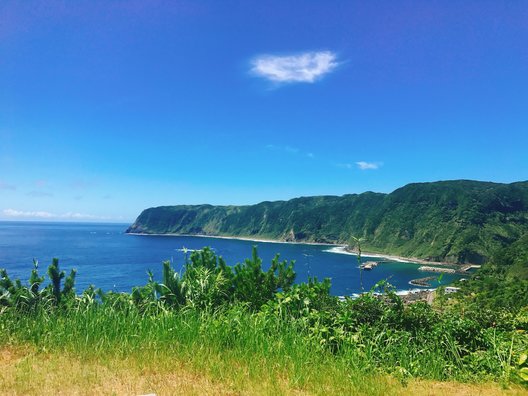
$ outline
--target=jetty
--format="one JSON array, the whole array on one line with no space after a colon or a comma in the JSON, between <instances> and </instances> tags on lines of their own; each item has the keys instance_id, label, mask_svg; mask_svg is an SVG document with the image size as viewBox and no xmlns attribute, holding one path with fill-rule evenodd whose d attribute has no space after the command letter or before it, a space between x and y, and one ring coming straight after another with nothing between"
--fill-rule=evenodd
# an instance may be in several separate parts
<instances>
[{"instance_id":1,"label":"jetty","mask_svg":"<svg viewBox=\"0 0 528 396\"><path fill-rule=\"evenodd\" d=\"M430 276L428 277L420 278L409 281L409 284L414 286L425 287L431 287L430 281L431 281L437 278L434 276Z\"/></svg>"},{"instance_id":2,"label":"jetty","mask_svg":"<svg viewBox=\"0 0 528 396\"><path fill-rule=\"evenodd\" d=\"M430 266L421 266L417 269L420 271L429 272L448 273L456 273L456 270L451 268L432 267Z\"/></svg>"},{"instance_id":3,"label":"jetty","mask_svg":"<svg viewBox=\"0 0 528 396\"><path fill-rule=\"evenodd\" d=\"M467 272L471 269L476 268L480 268L480 265L467 264L459 267L458 269L441 267L424 266L420 266L418 269L419 271L430 272L440 273L461 274L467 274Z\"/></svg>"},{"instance_id":4,"label":"jetty","mask_svg":"<svg viewBox=\"0 0 528 396\"><path fill-rule=\"evenodd\" d=\"M466 272L470 270L471 269L477 269L481 268L481 265L470 264L466 264L461 267L459 271L462 272Z\"/></svg>"},{"instance_id":5,"label":"jetty","mask_svg":"<svg viewBox=\"0 0 528 396\"><path fill-rule=\"evenodd\" d=\"M360 268L364 270L371 270L376 267L379 263L374 261L368 261L360 265Z\"/></svg>"}]
</instances>

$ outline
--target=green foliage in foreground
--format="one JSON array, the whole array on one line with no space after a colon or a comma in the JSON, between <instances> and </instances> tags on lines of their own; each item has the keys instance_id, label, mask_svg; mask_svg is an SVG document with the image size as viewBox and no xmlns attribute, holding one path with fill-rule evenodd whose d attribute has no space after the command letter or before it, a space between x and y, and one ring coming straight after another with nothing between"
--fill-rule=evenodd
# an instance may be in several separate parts
<instances>
[{"instance_id":1,"label":"green foliage in foreground","mask_svg":"<svg viewBox=\"0 0 528 396\"><path fill-rule=\"evenodd\" d=\"M472 310L484 312L493 311L506 311L510 313L518 312L528 307L528 233L518 241L509 246L498 250L493 256L492 260L481 268L472 278L457 282L457 286L462 287L461 291L454 296L453 300L457 300L465 307L469 306Z\"/></svg>"},{"instance_id":2,"label":"green foliage in foreground","mask_svg":"<svg viewBox=\"0 0 528 396\"><path fill-rule=\"evenodd\" d=\"M161 233L252 237L304 242L350 243L350 235L366 238L363 247L367 251L461 263L467 262L479 264L488 261L496 250L510 245L528 233L528 182L506 184L461 180L427 183L416 183L407 185L388 194L370 192L340 196L301 197L287 201L267 202L246 206L185 205L150 208L143 211L129 228L128 232L152 234ZM524 270L523 275L528 279L528 273Z\"/></svg>"},{"instance_id":3,"label":"green foliage in foreground","mask_svg":"<svg viewBox=\"0 0 528 396\"><path fill-rule=\"evenodd\" d=\"M373 290L355 299L340 299L329 294L330 282L312 279L307 283L293 284L293 265L275 259L268 271L263 271L255 250L251 259L231 268L208 248L191 254L183 274L176 273L168 262L164 263L163 281L159 283L150 278L147 284L129 293L103 292L90 288L79 295L73 293L73 275L62 289L58 261L53 261L50 284L44 288L39 287L44 281L34 269L28 285L10 279L5 271L0 272L0 330L3 343L29 343L46 350L71 351L85 356L111 354L131 355L147 350L186 357L193 361L192 356L203 352L235 356L241 365L251 368L258 364L269 364L289 373L299 386L309 379L302 373L305 365L333 365L350 373L346 381L356 381L363 373L389 373L404 382L413 377L440 380L522 382L525 365L523 355L528 349L528 311L495 307L489 310L460 302L442 301L443 309L435 309L422 302L406 306L387 284L378 285L378 294Z\"/></svg>"}]
</instances>

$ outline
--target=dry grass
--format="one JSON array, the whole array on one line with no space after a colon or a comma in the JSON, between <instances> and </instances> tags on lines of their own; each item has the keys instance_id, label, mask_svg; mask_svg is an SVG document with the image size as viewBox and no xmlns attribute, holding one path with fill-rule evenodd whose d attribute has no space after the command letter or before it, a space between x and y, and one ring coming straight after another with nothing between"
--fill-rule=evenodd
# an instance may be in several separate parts
<instances>
[{"instance_id":1,"label":"dry grass","mask_svg":"<svg viewBox=\"0 0 528 396\"><path fill-rule=\"evenodd\" d=\"M507 389L503 389L499 385L491 383L483 384L465 384L454 382L420 381L416 380L409 383L409 394L414 394L424 396L480 396L495 396L504 395L515 396L528 395L528 391L517 386L511 386Z\"/></svg>"},{"instance_id":2,"label":"dry grass","mask_svg":"<svg viewBox=\"0 0 528 396\"><path fill-rule=\"evenodd\" d=\"M268 379L257 380L245 374L243 367L238 371L241 375L236 380L230 375L220 379L200 373L188 363L172 359L170 364L153 360L140 361L136 358L121 359L111 356L100 358L79 358L70 354L51 353L28 347L10 347L0 348L0 394L6 395L141 395L153 393L157 395L240 395L280 394L291 395L326 394L360 394L352 389L331 389L332 378L327 384L321 384L312 390L295 389L285 376L272 382ZM400 395L458 395L463 396L486 395L528 395L527 391L520 388L501 389L497 384L472 385L451 382L411 381L405 388L395 380L385 376L383 387L389 394Z\"/></svg>"},{"instance_id":3,"label":"dry grass","mask_svg":"<svg viewBox=\"0 0 528 396\"><path fill-rule=\"evenodd\" d=\"M136 395L154 393L161 395L232 395L237 394L228 388L188 369L183 364L175 364L171 369L165 368L158 369L155 364L145 365L131 359L122 360L114 358L102 360L85 359L81 361L74 356L63 354L40 352L28 349L16 348L3 348L1 352L0 365L0 393L7 395Z\"/></svg>"}]
</instances>

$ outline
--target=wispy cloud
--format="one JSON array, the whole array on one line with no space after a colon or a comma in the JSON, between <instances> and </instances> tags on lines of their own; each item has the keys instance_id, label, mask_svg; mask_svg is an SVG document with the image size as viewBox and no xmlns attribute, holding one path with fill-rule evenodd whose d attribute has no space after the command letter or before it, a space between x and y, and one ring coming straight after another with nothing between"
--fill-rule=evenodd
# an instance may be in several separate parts
<instances>
[{"instance_id":1,"label":"wispy cloud","mask_svg":"<svg viewBox=\"0 0 528 396\"><path fill-rule=\"evenodd\" d=\"M313 83L332 71L339 65L336 54L330 51L316 51L286 56L268 55L259 55L251 61L251 72L256 75L276 83Z\"/></svg>"},{"instance_id":2,"label":"wispy cloud","mask_svg":"<svg viewBox=\"0 0 528 396\"><path fill-rule=\"evenodd\" d=\"M384 163L378 162L371 162L359 161L355 163L360 170L375 170L380 168L383 164Z\"/></svg>"},{"instance_id":3,"label":"wispy cloud","mask_svg":"<svg viewBox=\"0 0 528 396\"><path fill-rule=\"evenodd\" d=\"M53 195L52 193L41 191L34 190L29 192L25 195L32 197L52 197Z\"/></svg>"},{"instance_id":4,"label":"wispy cloud","mask_svg":"<svg viewBox=\"0 0 528 396\"><path fill-rule=\"evenodd\" d=\"M2 211L3 216L11 218L25 218L48 219L78 220L112 220L112 218L107 217L103 216L99 216L75 212L68 212L60 214L44 211L25 211L17 210L10 208Z\"/></svg>"},{"instance_id":5,"label":"wispy cloud","mask_svg":"<svg viewBox=\"0 0 528 396\"><path fill-rule=\"evenodd\" d=\"M69 219L91 219L93 220L108 219L107 217L91 215L90 214L86 214L75 212L69 212L59 215L60 218Z\"/></svg>"},{"instance_id":6,"label":"wispy cloud","mask_svg":"<svg viewBox=\"0 0 528 396\"><path fill-rule=\"evenodd\" d=\"M298 155L305 156L312 159L315 157L313 153L309 152L305 152L300 149L299 148L286 145L286 146L279 146L271 144L267 144L269 145L266 145L266 149L273 151L282 152L294 155Z\"/></svg>"},{"instance_id":7,"label":"wispy cloud","mask_svg":"<svg viewBox=\"0 0 528 396\"><path fill-rule=\"evenodd\" d=\"M271 144L267 144L269 145L266 145L266 149L274 151L280 151L287 152L293 154L297 154L301 151L298 148L289 146L279 146Z\"/></svg>"},{"instance_id":8,"label":"wispy cloud","mask_svg":"<svg viewBox=\"0 0 528 396\"><path fill-rule=\"evenodd\" d=\"M355 168L362 170L375 170L380 168L383 164L382 162L375 162L357 161L359 162L351 163L338 163L334 165L338 167L346 169L357 169Z\"/></svg>"},{"instance_id":9,"label":"wispy cloud","mask_svg":"<svg viewBox=\"0 0 528 396\"><path fill-rule=\"evenodd\" d=\"M55 215L49 212L43 211L22 211L11 209L4 209L2 213L3 213L4 216L16 218L51 218L55 217Z\"/></svg>"},{"instance_id":10,"label":"wispy cloud","mask_svg":"<svg viewBox=\"0 0 528 396\"><path fill-rule=\"evenodd\" d=\"M16 190L16 186L6 183L0 181L0 190Z\"/></svg>"}]
</instances>

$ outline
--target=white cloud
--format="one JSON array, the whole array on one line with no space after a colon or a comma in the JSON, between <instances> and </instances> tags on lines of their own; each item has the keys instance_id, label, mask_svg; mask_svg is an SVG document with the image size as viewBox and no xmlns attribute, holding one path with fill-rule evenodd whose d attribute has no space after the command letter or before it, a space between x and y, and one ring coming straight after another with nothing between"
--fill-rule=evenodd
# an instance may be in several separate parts
<instances>
[{"instance_id":1,"label":"white cloud","mask_svg":"<svg viewBox=\"0 0 528 396\"><path fill-rule=\"evenodd\" d=\"M256 75L277 83L312 83L334 70L339 65L336 54L330 51L321 51L317 52L307 52L295 55L282 56L270 55L261 55L252 60L252 66L251 71Z\"/></svg>"},{"instance_id":2,"label":"white cloud","mask_svg":"<svg viewBox=\"0 0 528 396\"><path fill-rule=\"evenodd\" d=\"M97 216L89 214L85 214L76 212L70 212L59 214L54 213L45 211L22 211L9 208L2 211L3 216L11 218L30 218L41 219L74 220L112 220L112 218L101 216Z\"/></svg>"},{"instance_id":3,"label":"white cloud","mask_svg":"<svg viewBox=\"0 0 528 396\"><path fill-rule=\"evenodd\" d=\"M360 170L372 170L379 169L383 164L384 163L378 162L370 162L360 161L355 163Z\"/></svg>"},{"instance_id":4,"label":"white cloud","mask_svg":"<svg viewBox=\"0 0 528 396\"><path fill-rule=\"evenodd\" d=\"M336 163L335 166L346 169L352 169L357 168L361 170L373 170L378 169L384 164L381 162L374 162L358 161L353 164L351 163Z\"/></svg>"},{"instance_id":5,"label":"white cloud","mask_svg":"<svg viewBox=\"0 0 528 396\"><path fill-rule=\"evenodd\" d=\"M22 211L11 209L4 209L2 213L4 214L2 215L9 217L40 218L52 218L56 216L52 213L43 211Z\"/></svg>"},{"instance_id":6,"label":"white cloud","mask_svg":"<svg viewBox=\"0 0 528 396\"><path fill-rule=\"evenodd\" d=\"M298 155L305 156L311 159L315 159L315 155L311 152L305 152L300 149L296 147L288 146L279 146L271 144L269 144L265 146L267 150L273 151L282 152L293 155Z\"/></svg>"},{"instance_id":7,"label":"white cloud","mask_svg":"<svg viewBox=\"0 0 528 396\"><path fill-rule=\"evenodd\" d=\"M101 217L88 214L84 214L75 212L68 212L63 214L58 216L58 217L66 219L106 219L103 217Z\"/></svg>"}]
</instances>

